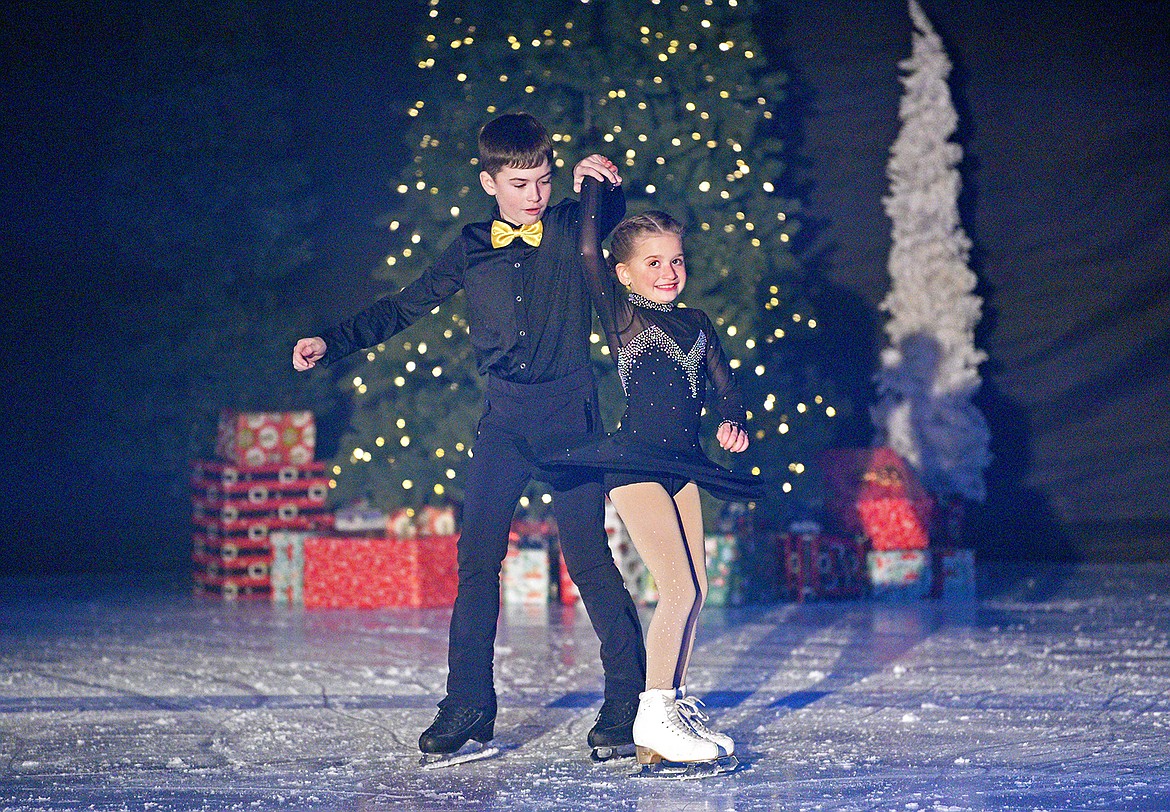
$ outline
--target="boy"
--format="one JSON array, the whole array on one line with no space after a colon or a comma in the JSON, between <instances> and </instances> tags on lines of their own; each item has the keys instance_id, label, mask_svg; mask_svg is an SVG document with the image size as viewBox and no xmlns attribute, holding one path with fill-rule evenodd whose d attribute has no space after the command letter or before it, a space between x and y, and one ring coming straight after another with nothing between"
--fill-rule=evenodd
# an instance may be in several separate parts
<instances>
[{"instance_id":1,"label":"boy","mask_svg":"<svg viewBox=\"0 0 1170 812\"><path fill-rule=\"evenodd\" d=\"M569 199L549 208L553 150L546 130L531 114L505 114L484 125L479 134L480 184L496 201L495 219L466 226L430 269L395 295L382 298L363 312L316 337L298 340L293 352L293 367L300 372L386 340L462 289L466 291L472 344L487 393L466 484L462 534L458 543L459 586L450 626L448 691L432 724L418 740L425 762L453 760L471 740L485 745L492 739L496 709L492 667L499 601L499 576L514 508L531 478L550 481L564 558L599 638L605 678L605 701L588 739L596 759L632 753L632 724L645 678L646 658L637 612L612 559L603 528L603 499L600 481L550 475L532 463L543 452L603 433L589 351L592 316L579 253L579 202ZM623 217L625 204L616 167L601 155L589 155L573 169L575 192L585 176L596 177L607 191L599 205L598 226L604 236Z\"/></svg>"}]
</instances>

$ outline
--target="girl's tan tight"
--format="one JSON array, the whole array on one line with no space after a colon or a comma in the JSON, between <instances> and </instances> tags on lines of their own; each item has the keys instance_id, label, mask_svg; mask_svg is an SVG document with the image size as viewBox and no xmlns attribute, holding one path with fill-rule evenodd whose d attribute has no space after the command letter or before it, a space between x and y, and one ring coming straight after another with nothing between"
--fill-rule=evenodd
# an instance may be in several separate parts
<instances>
[{"instance_id":1,"label":"girl's tan tight","mask_svg":"<svg viewBox=\"0 0 1170 812\"><path fill-rule=\"evenodd\" d=\"M693 482L688 484L673 498L663 486L656 482L642 482L613 488L609 495L627 528L638 552L654 578L659 594L659 601L647 632L647 689L671 689L684 685L698 617L707 589L703 528L698 488Z\"/></svg>"}]
</instances>

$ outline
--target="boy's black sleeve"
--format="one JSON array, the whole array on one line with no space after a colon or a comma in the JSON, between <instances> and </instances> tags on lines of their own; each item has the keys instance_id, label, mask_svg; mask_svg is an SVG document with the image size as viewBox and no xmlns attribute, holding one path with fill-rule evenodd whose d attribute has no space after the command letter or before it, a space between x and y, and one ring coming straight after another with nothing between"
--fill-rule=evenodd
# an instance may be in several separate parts
<instances>
[{"instance_id":1,"label":"boy's black sleeve","mask_svg":"<svg viewBox=\"0 0 1170 812\"><path fill-rule=\"evenodd\" d=\"M700 313L702 317L702 328L707 337L706 360L706 369L707 377L714 389L716 398L715 407L723 421L731 422L741 428L746 428L746 413L739 388L736 383L729 363L722 350L716 329L706 314Z\"/></svg>"},{"instance_id":2,"label":"boy's black sleeve","mask_svg":"<svg viewBox=\"0 0 1170 812\"><path fill-rule=\"evenodd\" d=\"M463 237L457 237L428 270L397 293L383 297L358 314L321 333L321 338L326 342L326 353L321 362L324 367L356 351L381 343L410 325L458 292L462 287L467 263Z\"/></svg>"}]
</instances>

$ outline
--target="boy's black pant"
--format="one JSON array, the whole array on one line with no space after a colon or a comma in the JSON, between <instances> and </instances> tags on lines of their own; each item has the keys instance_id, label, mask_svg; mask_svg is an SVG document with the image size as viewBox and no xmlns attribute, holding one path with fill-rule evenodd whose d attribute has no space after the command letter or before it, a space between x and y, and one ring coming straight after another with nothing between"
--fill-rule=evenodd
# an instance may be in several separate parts
<instances>
[{"instance_id":1,"label":"boy's black pant","mask_svg":"<svg viewBox=\"0 0 1170 812\"><path fill-rule=\"evenodd\" d=\"M558 381L524 386L489 377L484 412L478 427L465 494L462 534L458 543L459 588L450 625L448 695L440 705L459 704L494 708L493 658L500 599L499 577L515 506L531 478L550 482L563 556L601 643L606 699L636 700L645 685L646 655L637 611L614 563L605 537L603 495L600 480L548 474L535 466L532 457L561 444L578 443L602 430L593 370L585 368Z\"/></svg>"}]
</instances>

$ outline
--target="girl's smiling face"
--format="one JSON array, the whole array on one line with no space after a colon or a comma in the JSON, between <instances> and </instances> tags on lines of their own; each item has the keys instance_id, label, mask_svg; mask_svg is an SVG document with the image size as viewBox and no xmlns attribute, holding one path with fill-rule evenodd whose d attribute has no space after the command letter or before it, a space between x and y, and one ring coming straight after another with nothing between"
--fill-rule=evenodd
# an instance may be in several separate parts
<instances>
[{"instance_id":1,"label":"girl's smiling face","mask_svg":"<svg viewBox=\"0 0 1170 812\"><path fill-rule=\"evenodd\" d=\"M681 237L677 234L667 232L649 233L637 243L630 259L626 262L618 263L615 268L619 281L641 296L652 301L664 304L672 303L683 290L686 280L686 271Z\"/></svg>"}]
</instances>

